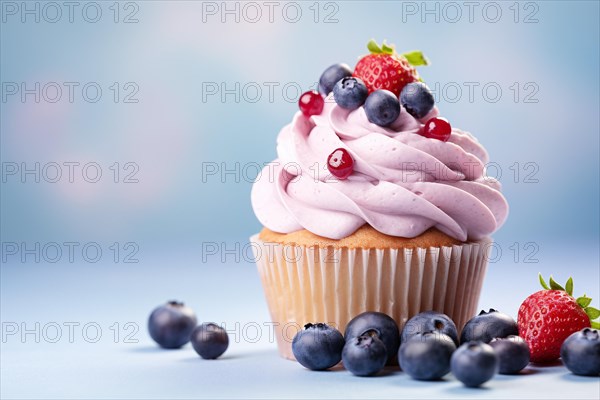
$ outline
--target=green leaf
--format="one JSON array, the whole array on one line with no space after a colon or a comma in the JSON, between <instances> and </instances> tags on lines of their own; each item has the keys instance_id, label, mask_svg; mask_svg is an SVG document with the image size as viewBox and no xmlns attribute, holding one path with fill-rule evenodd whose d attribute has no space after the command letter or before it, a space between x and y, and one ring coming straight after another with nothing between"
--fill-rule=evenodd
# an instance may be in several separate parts
<instances>
[{"instance_id":1,"label":"green leaf","mask_svg":"<svg viewBox=\"0 0 600 400\"><path fill-rule=\"evenodd\" d=\"M568 281L566 283L565 288L567 293L572 296L573 294L573 281L572 277L569 277Z\"/></svg>"},{"instance_id":2,"label":"green leaf","mask_svg":"<svg viewBox=\"0 0 600 400\"><path fill-rule=\"evenodd\" d=\"M405 57L411 66L425 66L429 65L429 61L425 55L420 51L411 51L413 52L409 52L402 54Z\"/></svg>"},{"instance_id":3,"label":"green leaf","mask_svg":"<svg viewBox=\"0 0 600 400\"><path fill-rule=\"evenodd\" d=\"M588 316L589 316L590 320L594 320L600 317L600 310L597 309L593 307L586 307L584 310Z\"/></svg>"},{"instance_id":4,"label":"green leaf","mask_svg":"<svg viewBox=\"0 0 600 400\"><path fill-rule=\"evenodd\" d=\"M368 43L367 46L368 50L372 53L377 54L382 53L382 51L380 47L378 45L375 40L371 39Z\"/></svg>"},{"instance_id":5,"label":"green leaf","mask_svg":"<svg viewBox=\"0 0 600 400\"><path fill-rule=\"evenodd\" d=\"M592 321L591 323L591 327L594 329L599 329L600 331L600 322L598 322Z\"/></svg>"},{"instance_id":6,"label":"green leaf","mask_svg":"<svg viewBox=\"0 0 600 400\"><path fill-rule=\"evenodd\" d=\"M592 300L592 299L588 297L584 294L583 296L576 299L577 303L584 309L589 306Z\"/></svg>"},{"instance_id":7,"label":"green leaf","mask_svg":"<svg viewBox=\"0 0 600 400\"><path fill-rule=\"evenodd\" d=\"M539 280L542 287L547 290L550 290L550 287L548 286L543 278L541 273L539 273Z\"/></svg>"},{"instance_id":8,"label":"green leaf","mask_svg":"<svg viewBox=\"0 0 600 400\"><path fill-rule=\"evenodd\" d=\"M565 289L559 284L555 281L554 280L552 276L550 276L549 281L551 289L556 290L560 290L565 291Z\"/></svg>"},{"instance_id":9,"label":"green leaf","mask_svg":"<svg viewBox=\"0 0 600 400\"><path fill-rule=\"evenodd\" d=\"M393 45L390 46L388 45L384 42L381 47L382 48L382 52L386 54L392 54L394 53L394 49Z\"/></svg>"}]
</instances>

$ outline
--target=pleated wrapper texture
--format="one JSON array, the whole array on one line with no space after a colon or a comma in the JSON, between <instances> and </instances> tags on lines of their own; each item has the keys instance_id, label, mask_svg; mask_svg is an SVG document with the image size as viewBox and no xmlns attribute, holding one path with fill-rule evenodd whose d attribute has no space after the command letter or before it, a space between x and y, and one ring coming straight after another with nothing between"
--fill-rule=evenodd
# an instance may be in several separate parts
<instances>
[{"instance_id":1,"label":"pleated wrapper texture","mask_svg":"<svg viewBox=\"0 0 600 400\"><path fill-rule=\"evenodd\" d=\"M275 337L280 355L289 359L294 359L291 347L293 337L307 323L324 322L336 327L343 333L348 322L355 316L366 311L378 311L390 315L398 324L401 329L409 318L422 311L435 310L446 314L453 319L459 330L475 314L488 262L488 256L493 242L490 238L449 247L436 247L407 249L360 249L290 245L262 241L255 234L250 240L275 332Z\"/></svg>"}]
</instances>

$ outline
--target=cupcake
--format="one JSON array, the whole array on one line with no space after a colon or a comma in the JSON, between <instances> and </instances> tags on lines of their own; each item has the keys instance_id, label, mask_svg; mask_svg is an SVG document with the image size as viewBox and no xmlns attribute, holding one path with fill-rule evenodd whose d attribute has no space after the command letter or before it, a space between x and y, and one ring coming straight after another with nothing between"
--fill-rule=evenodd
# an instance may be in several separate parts
<instances>
[{"instance_id":1,"label":"cupcake","mask_svg":"<svg viewBox=\"0 0 600 400\"><path fill-rule=\"evenodd\" d=\"M452 127L448 121L440 117L431 92L420 80L414 66L426 64L426 59L418 51L401 56L389 45L378 46L370 41L371 54L361 58L353 70L344 64L336 64L325 70L319 82L319 92L306 92L299 101L300 109L277 137L277 159L265 166L253 185L251 197L253 209L264 229L250 239L275 330L280 355L292 359L291 343L294 336L306 323L325 322L343 331L353 317L364 311L378 311L391 315L401 328L409 318L422 311L435 310L449 315L460 329L475 313L487 265L488 254L492 243L490 236L507 218L508 206L497 181L485 177L484 168L488 160L488 153L471 134Z\"/></svg>"}]
</instances>

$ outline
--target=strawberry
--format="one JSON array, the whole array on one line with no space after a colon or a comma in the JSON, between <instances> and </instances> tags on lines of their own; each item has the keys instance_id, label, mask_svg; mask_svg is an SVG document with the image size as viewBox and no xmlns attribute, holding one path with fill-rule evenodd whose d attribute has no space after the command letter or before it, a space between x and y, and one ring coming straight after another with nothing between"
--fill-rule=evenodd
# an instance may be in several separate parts
<instances>
[{"instance_id":1,"label":"strawberry","mask_svg":"<svg viewBox=\"0 0 600 400\"><path fill-rule=\"evenodd\" d=\"M395 52L393 45L389 46L384 42L380 48L375 41L371 40L367 46L371 53L361 58L355 67L353 76L359 78L364 81L370 93L379 89L386 89L398 96L405 85L421 80L414 66L423 65L428 65L428 60L421 52L415 51L401 55Z\"/></svg>"},{"instance_id":2,"label":"strawberry","mask_svg":"<svg viewBox=\"0 0 600 400\"><path fill-rule=\"evenodd\" d=\"M596 326L598 322L590 322L600 316L600 311L589 306L591 299L585 296L576 299L572 296L573 290L573 281L570 277L564 288L558 284L550 277L550 286L548 286L540 274L539 279L544 290L539 291L527 297L520 307L518 314L519 335L528 342L530 349L530 358L532 362L540 363L554 361L560 357L560 348L565 339L575 332L591 326Z\"/></svg>"}]
</instances>

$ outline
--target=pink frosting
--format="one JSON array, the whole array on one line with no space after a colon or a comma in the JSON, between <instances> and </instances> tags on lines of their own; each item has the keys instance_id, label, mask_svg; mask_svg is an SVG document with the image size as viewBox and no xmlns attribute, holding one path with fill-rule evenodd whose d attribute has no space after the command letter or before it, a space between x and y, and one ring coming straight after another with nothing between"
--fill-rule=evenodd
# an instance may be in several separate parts
<instances>
[{"instance_id":1,"label":"pink frosting","mask_svg":"<svg viewBox=\"0 0 600 400\"><path fill-rule=\"evenodd\" d=\"M471 134L454 128L448 142L425 138L417 133L422 122L438 114L437 108L419 122L403 110L397 120L387 129L368 122L363 106L351 112L337 106L330 95L321 114L308 118L297 112L291 123L285 126L278 136L277 145L278 158L265 167L254 183L251 198L256 216L263 225L276 232L288 233L303 229L324 237L338 239L348 236L366 223L382 233L407 238L414 237L433 227L459 240L478 239L493 233L504 223L508 212L508 204L500 192L500 183L484 176L484 167L488 160L487 152ZM345 148L354 160L354 173L346 180L338 180L328 172L326 161L328 156L335 148Z\"/></svg>"}]
</instances>

